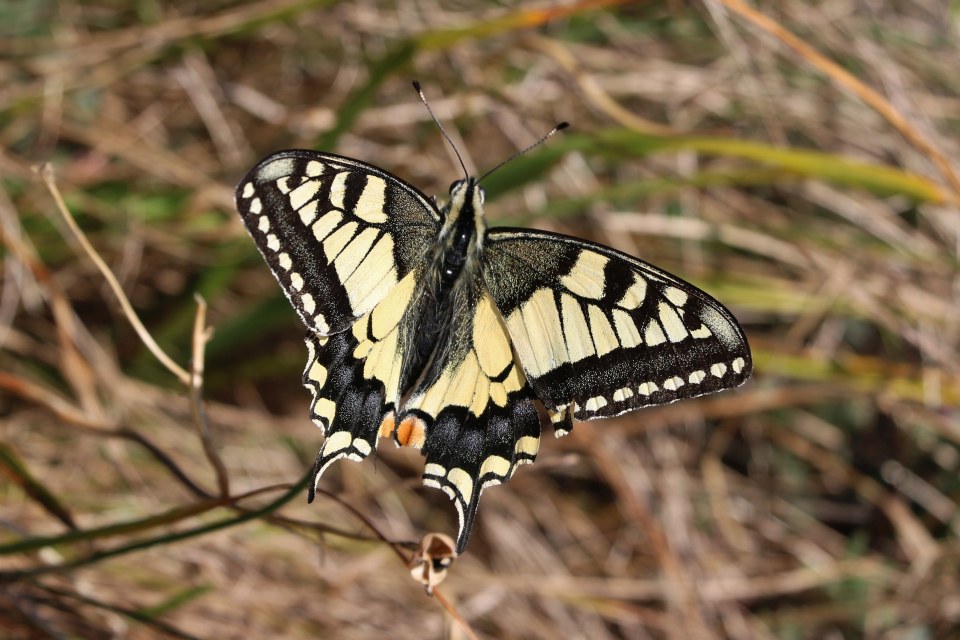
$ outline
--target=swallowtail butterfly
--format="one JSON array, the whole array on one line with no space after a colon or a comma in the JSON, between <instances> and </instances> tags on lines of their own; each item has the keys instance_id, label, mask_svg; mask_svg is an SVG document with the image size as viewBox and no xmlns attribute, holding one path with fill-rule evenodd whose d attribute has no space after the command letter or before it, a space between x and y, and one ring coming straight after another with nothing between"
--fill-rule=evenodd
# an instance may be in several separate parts
<instances>
[{"instance_id":1,"label":"swallowtail butterfly","mask_svg":"<svg viewBox=\"0 0 960 640\"><path fill-rule=\"evenodd\" d=\"M536 403L542 403L558 437L569 433L575 420L615 416L642 407L663 404L741 385L751 374L752 359L744 333L729 311L705 292L641 260L602 245L555 233L515 228L488 228L483 214L484 190L473 176L458 180L450 186L449 202L440 207L415 187L375 166L336 154L290 149L270 155L257 164L238 185L235 199L244 224L306 328L308 359L302 381L312 395L311 418L327 435L316 460L310 499L323 472L337 459L363 460L383 437L420 450L426 459L423 484L443 490L454 500L459 516L458 554L465 550L483 489L508 481L519 465L534 462L539 446L541 423Z\"/></svg>"}]
</instances>

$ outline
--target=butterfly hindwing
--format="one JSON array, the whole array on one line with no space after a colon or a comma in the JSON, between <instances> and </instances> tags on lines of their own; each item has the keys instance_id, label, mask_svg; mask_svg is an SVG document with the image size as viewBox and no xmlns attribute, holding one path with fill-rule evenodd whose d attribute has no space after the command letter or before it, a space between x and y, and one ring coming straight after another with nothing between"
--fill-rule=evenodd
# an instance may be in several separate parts
<instances>
[{"instance_id":1,"label":"butterfly hindwing","mask_svg":"<svg viewBox=\"0 0 960 640\"><path fill-rule=\"evenodd\" d=\"M336 155L302 150L276 152L256 165L239 184L235 198L244 223L301 320L312 331L324 336L341 331L375 306L402 279L422 262L439 229L441 218L433 204L417 189L373 166Z\"/></svg>"},{"instance_id":2,"label":"butterfly hindwing","mask_svg":"<svg viewBox=\"0 0 960 640\"><path fill-rule=\"evenodd\" d=\"M410 307L418 281L419 271L413 271L406 276L369 312L360 318L347 330L328 336L318 336L308 331L306 339L309 357L303 376L304 385L313 395L310 412L313 420L327 435L316 461L311 496L322 474L332 462L340 458L361 461L376 447L380 436L390 436L394 431L396 408L400 400L404 359L409 341L406 337L410 319L405 311Z\"/></svg>"},{"instance_id":3,"label":"butterfly hindwing","mask_svg":"<svg viewBox=\"0 0 960 640\"><path fill-rule=\"evenodd\" d=\"M442 490L454 500L460 522L457 546L458 553L464 550L472 528L480 495L485 488L506 482L519 464L533 462L539 446L540 423L532 391L516 358L506 329L490 294L478 279L453 294L463 297L452 306L467 312L452 319L443 346L401 412L396 435L399 444L421 447L425 457L424 484Z\"/></svg>"},{"instance_id":4,"label":"butterfly hindwing","mask_svg":"<svg viewBox=\"0 0 960 640\"><path fill-rule=\"evenodd\" d=\"M653 266L602 245L552 233L514 229L495 229L487 233L483 263L483 275L505 322L530 384L561 432L569 430L571 415L580 420L617 415L639 407L662 404L740 385L751 375L751 356L742 330L727 310L705 292Z\"/></svg>"}]
</instances>

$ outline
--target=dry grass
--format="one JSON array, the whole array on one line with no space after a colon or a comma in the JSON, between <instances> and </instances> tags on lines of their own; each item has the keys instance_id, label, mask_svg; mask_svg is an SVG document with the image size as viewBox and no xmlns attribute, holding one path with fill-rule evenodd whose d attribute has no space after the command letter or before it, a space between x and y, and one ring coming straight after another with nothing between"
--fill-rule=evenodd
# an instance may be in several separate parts
<instances>
[{"instance_id":1,"label":"dry grass","mask_svg":"<svg viewBox=\"0 0 960 640\"><path fill-rule=\"evenodd\" d=\"M539 6L275 0L246 3L26 2L0 7L0 154L3 288L0 304L0 468L0 637L647 638L949 638L960 624L960 380L958 344L960 26L945 2L784 1L751 9L739 0L706 0L703 4L594 2ZM742 390L578 426L566 440L546 438L537 464L485 495L471 547L431 599L399 560L425 531L453 531L453 509L441 493L419 487L420 455L385 446L374 462L337 464L315 505L304 504L303 477L321 440L306 418L301 330L241 226L232 204L233 184L261 155L285 147L316 147L374 162L432 193L443 193L459 171L408 82L419 78L472 168L486 169L565 119L574 127L489 180L492 223L525 224L590 237L642 257L698 283L729 305L746 327L757 359L757 376ZM69 228L35 166L47 162L91 253ZM164 367L130 324L134 313L171 362ZM112 289L90 253L117 277Z\"/></svg>"}]
</instances>

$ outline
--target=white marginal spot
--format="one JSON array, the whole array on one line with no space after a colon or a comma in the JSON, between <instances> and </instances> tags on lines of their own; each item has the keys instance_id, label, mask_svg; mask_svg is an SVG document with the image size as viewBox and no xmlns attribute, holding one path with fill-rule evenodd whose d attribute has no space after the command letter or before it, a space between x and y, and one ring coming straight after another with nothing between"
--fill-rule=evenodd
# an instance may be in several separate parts
<instances>
[{"instance_id":1,"label":"white marginal spot","mask_svg":"<svg viewBox=\"0 0 960 640\"><path fill-rule=\"evenodd\" d=\"M369 442L360 438L355 438L352 443L352 446L362 454L365 456L370 454L371 450L371 446Z\"/></svg>"},{"instance_id":2,"label":"white marginal spot","mask_svg":"<svg viewBox=\"0 0 960 640\"><path fill-rule=\"evenodd\" d=\"M325 418L328 422L331 421L335 414L336 410L336 404L331 400L327 398L318 398L313 407L314 413L320 417Z\"/></svg>"},{"instance_id":3,"label":"white marginal spot","mask_svg":"<svg viewBox=\"0 0 960 640\"><path fill-rule=\"evenodd\" d=\"M692 384L698 384L704 380L707 376L706 372L702 370L698 370L691 373L688 378L688 382Z\"/></svg>"},{"instance_id":4,"label":"white marginal spot","mask_svg":"<svg viewBox=\"0 0 960 640\"><path fill-rule=\"evenodd\" d=\"M716 363L711 366L710 371L713 376L720 378L724 376L727 370L726 364L722 363Z\"/></svg>"},{"instance_id":5,"label":"white marginal spot","mask_svg":"<svg viewBox=\"0 0 960 640\"><path fill-rule=\"evenodd\" d=\"M522 436L517 442L515 446L515 453L522 454L532 457L537 454L539 447L539 438L532 436Z\"/></svg>"},{"instance_id":6,"label":"white marginal spot","mask_svg":"<svg viewBox=\"0 0 960 640\"><path fill-rule=\"evenodd\" d=\"M666 287L663 292L665 297L676 306L680 307L684 306L688 299L688 294L678 288L672 287Z\"/></svg>"},{"instance_id":7,"label":"white marginal spot","mask_svg":"<svg viewBox=\"0 0 960 640\"><path fill-rule=\"evenodd\" d=\"M312 160L307 163L306 170L307 175L311 177L315 177L321 175L324 170L324 165L318 161Z\"/></svg>"},{"instance_id":8,"label":"white marginal spot","mask_svg":"<svg viewBox=\"0 0 960 640\"><path fill-rule=\"evenodd\" d=\"M683 380L677 376L675 376L668 379L663 382L663 388L669 390L674 391L685 385Z\"/></svg>"},{"instance_id":9,"label":"white marginal spot","mask_svg":"<svg viewBox=\"0 0 960 640\"><path fill-rule=\"evenodd\" d=\"M289 198L291 206L295 209L299 209L315 197L320 187L320 180L309 180L296 187L294 190L289 193Z\"/></svg>"},{"instance_id":10,"label":"white marginal spot","mask_svg":"<svg viewBox=\"0 0 960 640\"><path fill-rule=\"evenodd\" d=\"M739 374L743 369L745 365L745 360L741 357L737 357L732 363L732 367L735 373Z\"/></svg>"},{"instance_id":11,"label":"white marginal spot","mask_svg":"<svg viewBox=\"0 0 960 640\"><path fill-rule=\"evenodd\" d=\"M244 198L249 198L253 196L255 192L255 188L252 182L247 182L244 186L241 195Z\"/></svg>"},{"instance_id":12,"label":"white marginal spot","mask_svg":"<svg viewBox=\"0 0 960 640\"><path fill-rule=\"evenodd\" d=\"M461 496L464 502L470 503L473 492L473 480L469 474L464 470L460 468L454 468L448 472L447 477L450 483L454 486Z\"/></svg>"},{"instance_id":13,"label":"white marginal spot","mask_svg":"<svg viewBox=\"0 0 960 640\"><path fill-rule=\"evenodd\" d=\"M628 387L624 387L615 391L612 397L615 402L622 402L634 396L633 390Z\"/></svg>"},{"instance_id":14,"label":"white marginal spot","mask_svg":"<svg viewBox=\"0 0 960 640\"><path fill-rule=\"evenodd\" d=\"M255 214L261 213L262 209L262 201L258 198L254 198L250 204L250 211Z\"/></svg>"},{"instance_id":15,"label":"white marginal spot","mask_svg":"<svg viewBox=\"0 0 960 640\"><path fill-rule=\"evenodd\" d=\"M300 291L303 287L304 283L303 279L299 273L293 272L290 276L291 287L296 291Z\"/></svg>"},{"instance_id":16,"label":"white marginal spot","mask_svg":"<svg viewBox=\"0 0 960 640\"><path fill-rule=\"evenodd\" d=\"M317 315L314 319L314 326L320 334L326 335L330 332L329 326L322 315Z\"/></svg>"},{"instance_id":17,"label":"white marginal spot","mask_svg":"<svg viewBox=\"0 0 960 640\"><path fill-rule=\"evenodd\" d=\"M261 215L258 221L258 230L263 233L266 233L270 228L270 223L268 217L265 215Z\"/></svg>"},{"instance_id":18,"label":"white marginal spot","mask_svg":"<svg viewBox=\"0 0 960 640\"><path fill-rule=\"evenodd\" d=\"M288 253L284 252L278 255L278 262L280 266L284 271L288 271L292 266L292 261Z\"/></svg>"},{"instance_id":19,"label":"white marginal spot","mask_svg":"<svg viewBox=\"0 0 960 640\"><path fill-rule=\"evenodd\" d=\"M509 476L510 470L510 464L508 460L498 455L491 455L485 459L480 469L479 476L481 478L488 474L492 474L500 478L505 478Z\"/></svg>"},{"instance_id":20,"label":"white marginal spot","mask_svg":"<svg viewBox=\"0 0 960 640\"><path fill-rule=\"evenodd\" d=\"M688 333L680 318L674 308L665 303L661 302L658 306L659 319L665 329L667 338L672 342L676 343L681 341L687 337Z\"/></svg>"},{"instance_id":21,"label":"white marginal spot","mask_svg":"<svg viewBox=\"0 0 960 640\"><path fill-rule=\"evenodd\" d=\"M424 468L424 475L430 475L434 476L443 477L446 475L446 469L441 465L434 463L427 463Z\"/></svg>"},{"instance_id":22,"label":"white marginal spot","mask_svg":"<svg viewBox=\"0 0 960 640\"><path fill-rule=\"evenodd\" d=\"M601 396L596 396L588 399L584 405L586 410L591 412L596 411L605 407L608 403L605 397Z\"/></svg>"},{"instance_id":23,"label":"white marginal spot","mask_svg":"<svg viewBox=\"0 0 960 640\"><path fill-rule=\"evenodd\" d=\"M649 346L654 346L666 342L666 338L660 325L655 319L651 319L646 326L644 333L644 341Z\"/></svg>"},{"instance_id":24,"label":"white marginal spot","mask_svg":"<svg viewBox=\"0 0 960 640\"><path fill-rule=\"evenodd\" d=\"M328 436L323 445L323 453L325 456L345 449L352 443L352 434L348 431L339 431Z\"/></svg>"},{"instance_id":25,"label":"white marginal spot","mask_svg":"<svg viewBox=\"0 0 960 640\"><path fill-rule=\"evenodd\" d=\"M649 396L660 389L655 383L651 382L646 382L639 385L638 389L638 393L645 396Z\"/></svg>"},{"instance_id":26,"label":"white marginal spot","mask_svg":"<svg viewBox=\"0 0 960 640\"><path fill-rule=\"evenodd\" d=\"M313 315L316 309L315 302L311 294L308 293L301 296L300 301L305 313L309 315Z\"/></svg>"},{"instance_id":27,"label":"white marginal spot","mask_svg":"<svg viewBox=\"0 0 960 640\"><path fill-rule=\"evenodd\" d=\"M690 332L690 334L693 338L700 339L705 339L711 337L712 333L709 328L705 324L701 324L700 328Z\"/></svg>"},{"instance_id":28,"label":"white marginal spot","mask_svg":"<svg viewBox=\"0 0 960 640\"><path fill-rule=\"evenodd\" d=\"M280 249L280 243L277 237L273 234L269 234L267 237L267 246L270 250L275 252Z\"/></svg>"}]
</instances>

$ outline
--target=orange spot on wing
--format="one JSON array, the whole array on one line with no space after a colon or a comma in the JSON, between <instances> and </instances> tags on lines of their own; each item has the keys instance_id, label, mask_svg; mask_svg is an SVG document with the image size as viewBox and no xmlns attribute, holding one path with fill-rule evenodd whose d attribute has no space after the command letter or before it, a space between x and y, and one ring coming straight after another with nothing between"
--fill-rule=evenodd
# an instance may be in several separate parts
<instances>
[{"instance_id":1,"label":"orange spot on wing","mask_svg":"<svg viewBox=\"0 0 960 640\"><path fill-rule=\"evenodd\" d=\"M384 417L380 424L378 431L378 437L385 438L390 437L393 435L396 428L395 413L391 411L391 412L384 416Z\"/></svg>"},{"instance_id":2,"label":"orange spot on wing","mask_svg":"<svg viewBox=\"0 0 960 640\"><path fill-rule=\"evenodd\" d=\"M410 415L403 419L396 431L396 442L402 446L409 446L417 449L422 448L425 441L426 433L426 426L423 420L415 416Z\"/></svg>"}]
</instances>

